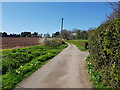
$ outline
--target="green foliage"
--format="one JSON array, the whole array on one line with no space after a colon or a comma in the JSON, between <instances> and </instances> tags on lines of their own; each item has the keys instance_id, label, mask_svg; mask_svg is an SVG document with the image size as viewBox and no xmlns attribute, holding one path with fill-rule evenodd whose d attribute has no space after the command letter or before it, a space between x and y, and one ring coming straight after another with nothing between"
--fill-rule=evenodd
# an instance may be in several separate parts
<instances>
[{"instance_id":1,"label":"green foliage","mask_svg":"<svg viewBox=\"0 0 120 90\"><path fill-rule=\"evenodd\" d=\"M93 64L92 66L92 59L89 57L87 57L86 60L86 64L87 72L88 72L90 76L90 80L93 81L93 88L105 88L101 83L101 78L100 80L101 76L100 77L99 73L95 67L94 66Z\"/></svg>"},{"instance_id":2,"label":"green foliage","mask_svg":"<svg viewBox=\"0 0 120 90\"><path fill-rule=\"evenodd\" d=\"M56 47L61 45L64 44L64 41L60 39L56 38L52 38L54 39L45 39L44 42L44 46Z\"/></svg>"},{"instance_id":3,"label":"green foliage","mask_svg":"<svg viewBox=\"0 0 120 90\"><path fill-rule=\"evenodd\" d=\"M44 54L46 54L45 50L46 52L47 48L44 47L44 53L42 50L43 49L41 45L41 48L39 48L40 46L35 47L37 46L34 47L26 48L23 49L22 47L21 49L9 50L3 51L3 56L2 60L3 58L2 63L2 74L6 74L4 73L9 72L9 70L15 69L19 67L21 66L19 65L23 65L28 62L29 62L34 58Z\"/></svg>"},{"instance_id":4,"label":"green foliage","mask_svg":"<svg viewBox=\"0 0 120 90\"><path fill-rule=\"evenodd\" d=\"M3 53L3 66L2 73L3 71L2 80L2 88L5 89L11 89L15 87L18 83L22 81L22 80L30 75L47 62L56 55L63 49L68 46L65 44L62 45L58 47L53 48L53 47L37 46L33 46L31 47L18 49L10 50L4 50Z\"/></svg>"},{"instance_id":5,"label":"green foliage","mask_svg":"<svg viewBox=\"0 0 120 90\"><path fill-rule=\"evenodd\" d=\"M108 88L116 88L120 87L120 84L117 82L120 82L120 79L118 77L118 73L120 70L120 55L119 51L120 47L120 18L113 20L100 25L99 27L91 32L89 39L89 46L90 56L92 61L91 62L94 67L95 67L96 71L98 71L100 76L101 84L99 85L101 85Z\"/></svg>"},{"instance_id":6,"label":"green foliage","mask_svg":"<svg viewBox=\"0 0 120 90\"><path fill-rule=\"evenodd\" d=\"M88 42L88 40L68 40L65 42L71 43L77 46L79 50L84 51L88 51L88 49L85 49L85 42Z\"/></svg>"},{"instance_id":7,"label":"green foliage","mask_svg":"<svg viewBox=\"0 0 120 90\"><path fill-rule=\"evenodd\" d=\"M82 39L86 39L87 41L88 37L88 34L90 34L86 31L82 31L80 34L80 38Z\"/></svg>"}]
</instances>

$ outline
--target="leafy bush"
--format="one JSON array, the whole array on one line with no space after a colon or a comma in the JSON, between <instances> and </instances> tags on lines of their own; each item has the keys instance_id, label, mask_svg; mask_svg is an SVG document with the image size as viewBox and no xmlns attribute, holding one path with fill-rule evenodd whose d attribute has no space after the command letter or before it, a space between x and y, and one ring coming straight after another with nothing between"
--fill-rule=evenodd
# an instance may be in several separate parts
<instances>
[{"instance_id":1,"label":"leafy bush","mask_svg":"<svg viewBox=\"0 0 120 90\"><path fill-rule=\"evenodd\" d=\"M118 77L118 73L120 70L120 60L119 62L120 58L119 52L120 46L120 18L113 20L100 25L98 28L92 31L90 36L89 39L89 46L90 56L92 61L91 62L93 66L94 66L96 71L99 72L100 75L101 85L108 88L116 88L120 87L120 83L119 85L120 79Z\"/></svg>"},{"instance_id":2,"label":"leafy bush","mask_svg":"<svg viewBox=\"0 0 120 90\"><path fill-rule=\"evenodd\" d=\"M48 39L46 38L43 43L44 43L45 46L55 47L59 46L63 44L65 44L64 41L58 38Z\"/></svg>"}]
</instances>

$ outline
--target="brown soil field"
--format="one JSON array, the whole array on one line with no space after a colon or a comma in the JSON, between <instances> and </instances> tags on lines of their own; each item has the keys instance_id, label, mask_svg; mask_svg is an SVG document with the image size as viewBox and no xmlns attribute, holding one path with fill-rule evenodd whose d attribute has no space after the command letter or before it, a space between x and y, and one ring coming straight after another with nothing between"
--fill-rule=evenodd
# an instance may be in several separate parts
<instances>
[{"instance_id":1,"label":"brown soil field","mask_svg":"<svg viewBox=\"0 0 120 90\"><path fill-rule=\"evenodd\" d=\"M0 39L2 43L2 45L0 45L1 46L0 49L12 49L25 47L29 46L38 45L39 44L38 41L39 43L39 38L27 38L13 37L0 37Z\"/></svg>"}]
</instances>

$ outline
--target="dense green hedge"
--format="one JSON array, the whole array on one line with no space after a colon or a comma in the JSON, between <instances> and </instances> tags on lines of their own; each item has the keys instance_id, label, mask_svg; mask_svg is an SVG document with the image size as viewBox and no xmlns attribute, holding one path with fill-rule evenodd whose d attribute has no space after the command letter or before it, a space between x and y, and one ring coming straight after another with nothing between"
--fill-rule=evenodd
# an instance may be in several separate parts
<instances>
[{"instance_id":1,"label":"dense green hedge","mask_svg":"<svg viewBox=\"0 0 120 90\"><path fill-rule=\"evenodd\" d=\"M97 28L92 31L89 37L89 41L88 39L89 45L90 57L92 60L91 62L93 66L94 66L96 71L99 72L101 82L102 82L100 86L103 86L109 88L116 88L120 87L120 79L118 78L118 74L120 70L120 52L119 54L120 50L120 18L110 21L106 22L102 24ZM97 87L99 87L98 85Z\"/></svg>"}]
</instances>

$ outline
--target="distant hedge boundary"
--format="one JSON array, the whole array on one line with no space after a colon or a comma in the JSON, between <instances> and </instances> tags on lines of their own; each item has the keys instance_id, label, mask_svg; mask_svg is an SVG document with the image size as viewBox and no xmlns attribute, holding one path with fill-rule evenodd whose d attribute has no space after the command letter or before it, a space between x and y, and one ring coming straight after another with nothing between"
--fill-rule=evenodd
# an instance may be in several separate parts
<instances>
[{"instance_id":1,"label":"distant hedge boundary","mask_svg":"<svg viewBox=\"0 0 120 90\"><path fill-rule=\"evenodd\" d=\"M93 65L95 71L99 73L99 79L101 83L98 83L97 86L93 86L96 88L100 88L101 86L107 88L116 88L120 87L120 78L118 78L118 77L120 70L120 52L119 54L120 46L120 18L106 22L102 24L97 28L92 31L91 32L91 33L88 40L89 46L90 57L91 61L91 65ZM96 75L95 77L97 77Z\"/></svg>"}]
</instances>

